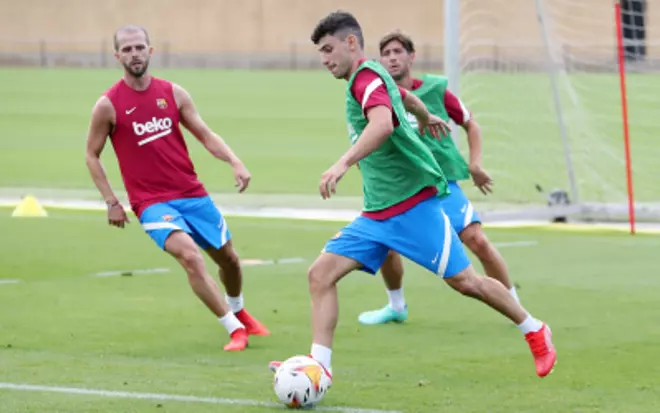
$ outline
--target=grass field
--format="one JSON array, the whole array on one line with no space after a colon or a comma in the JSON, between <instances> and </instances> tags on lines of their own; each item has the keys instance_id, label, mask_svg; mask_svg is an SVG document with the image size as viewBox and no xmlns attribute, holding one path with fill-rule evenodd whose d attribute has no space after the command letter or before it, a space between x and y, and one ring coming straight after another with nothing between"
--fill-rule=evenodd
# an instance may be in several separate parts
<instances>
[{"instance_id":1,"label":"grass field","mask_svg":"<svg viewBox=\"0 0 660 413\"><path fill-rule=\"evenodd\" d=\"M246 306L269 326L273 336L253 338L249 351L235 355L222 352L226 333L191 292L183 272L170 257L158 250L135 222L123 231L108 228L103 213L52 211L47 219L13 219L7 207L0 210L0 412L277 412L268 361L309 351L310 334L306 268L342 223L268 219L229 218L234 241L243 260L301 258L303 262L245 267ZM660 369L653 361L660 356L659 280L654 259L660 244L657 237L606 233L567 233L536 229L488 229L490 238L500 245L524 304L532 313L550 323L559 353L557 370L547 379L537 379L529 350L517 328L479 303L460 297L436 279L407 262L406 294L412 317L403 325L364 328L356 323L359 312L382 305L386 298L380 279L358 273L348 276L340 285L341 312L334 357L335 382L322 406L358 413L358 408L430 413L510 412L559 413L646 413L660 410ZM362 182L353 170L339 186L339 200L323 204L316 193L319 176L349 146L343 116L344 84L321 72L167 71L154 73L180 83L192 93L204 118L241 155L254 176L247 197L232 195L227 202L308 206L358 206ZM97 198L83 160L85 135L93 102L121 75L117 70L0 70L0 196L20 194L30 188ZM496 179L496 193L486 199L465 185L474 203L544 203L533 185L568 189L563 154L552 106L549 84L545 75L468 74L462 94L485 129L485 165ZM593 75L570 77L578 93L579 103L566 87L562 92L581 195L588 201L620 202L625 191L616 76ZM654 115L660 108L642 92L660 90L655 75L631 75L629 80L637 199L657 201L655 173L659 153ZM190 138L189 147L201 178L211 191L230 195L234 190L229 169ZM110 145L103 157L115 190L123 190ZM169 272L98 278L96 272L167 268ZM136 399L135 392L195 396L187 401ZM37 391L18 390L16 386L51 386ZM92 389L102 393L71 394ZM214 404L199 398L221 398ZM53 393L57 386L71 389Z\"/></svg>"},{"instance_id":2,"label":"grass field","mask_svg":"<svg viewBox=\"0 0 660 413\"><path fill-rule=\"evenodd\" d=\"M335 384L322 405L418 412L515 412L646 413L660 409L660 369L653 361L660 356L657 291L660 285L653 259L660 244L657 237L608 234L570 234L537 230L490 230L491 239L500 244L528 309L551 323L559 353L558 366L553 374L544 380L536 378L531 357L518 329L479 303L458 296L437 279L407 263L406 293L412 312L407 324L366 328L356 324L358 312L383 304L385 297L380 280L357 272L340 283L341 313L335 352ZM223 329L189 291L185 276L172 259L159 251L135 224L123 231L107 228L103 214L53 211L48 219L11 219L8 209L0 209L1 278L21 280L15 284L0 284L0 383L58 386L115 391L186 395L275 402L267 361L308 351L310 337L306 269L327 238L335 233L339 223L234 218L229 220L242 259L305 258L305 263L245 267L246 306L272 329L272 336L253 338L249 351L234 355L220 351L226 339ZM271 407L216 405L192 402L158 401L0 389L0 412L249 412L278 411ZM100 271L170 267L170 273L122 277L93 277Z\"/></svg>"},{"instance_id":3,"label":"grass field","mask_svg":"<svg viewBox=\"0 0 660 413\"><path fill-rule=\"evenodd\" d=\"M156 70L155 74L182 84L191 92L206 121L227 140L250 168L254 178L250 194L315 194L320 174L335 161L348 146L344 114L344 84L321 71L281 72L198 70ZM1 69L0 75L0 161L0 187L11 186L93 188L83 161L83 147L91 109L97 97L121 76L118 70L52 69ZM546 200L535 189L535 183L547 189L569 187L561 141L552 103L552 94L546 74L501 74L467 73L461 94L483 126L485 151L484 165L496 180L496 193L486 198L467 184L468 193L476 203L542 203ZM620 202L625 200L625 180L617 77L612 75L571 75L570 85L562 88L572 155L582 200L598 202ZM657 201L657 191L652 176L660 150L656 142L657 129L654 118L660 104L645 94L660 90L660 81L655 74L629 76L631 126L637 200ZM200 175L211 191L218 192L234 191L228 170L191 139L189 146ZM360 176L352 169L340 187L338 196L358 196L361 192ZM117 189L122 186L110 146L104 157L112 181ZM571 99L570 88L576 89L577 104ZM461 149L468 147L461 136Z\"/></svg>"}]
</instances>

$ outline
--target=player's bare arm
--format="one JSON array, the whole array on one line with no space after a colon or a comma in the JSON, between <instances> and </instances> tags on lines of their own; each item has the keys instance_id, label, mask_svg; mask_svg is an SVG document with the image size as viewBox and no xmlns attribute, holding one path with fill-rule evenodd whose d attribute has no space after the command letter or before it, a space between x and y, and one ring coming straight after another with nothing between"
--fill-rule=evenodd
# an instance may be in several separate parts
<instances>
[{"instance_id":1,"label":"player's bare arm","mask_svg":"<svg viewBox=\"0 0 660 413\"><path fill-rule=\"evenodd\" d=\"M493 181L489 175L482 166L482 134L480 125L474 119L470 119L462 125L463 129L466 131L469 150L469 169L474 183L483 194L492 193L492 189Z\"/></svg>"},{"instance_id":2,"label":"player's bare arm","mask_svg":"<svg viewBox=\"0 0 660 413\"><path fill-rule=\"evenodd\" d=\"M180 112L182 125L193 134L213 156L230 164L233 169L236 182L239 192L243 192L249 184L251 177L249 172L243 163L224 140L210 129L201 117L189 93L183 88L177 85L173 85L173 90L177 105Z\"/></svg>"},{"instance_id":3,"label":"player's bare arm","mask_svg":"<svg viewBox=\"0 0 660 413\"><path fill-rule=\"evenodd\" d=\"M444 101L445 107L450 117L456 124L461 126L466 132L469 150L469 169L473 182L484 195L492 191L493 181L487 172L482 168L482 134L480 126L467 109L460 99L449 90L445 90Z\"/></svg>"},{"instance_id":4,"label":"player's bare arm","mask_svg":"<svg viewBox=\"0 0 660 413\"><path fill-rule=\"evenodd\" d=\"M114 193L108 180L107 175L100 159L101 154L114 125L115 114L114 109L110 101L104 95L96 103L93 109L87 137L86 148L86 163L95 184L105 201L108 207L108 224L123 228L126 222L130 222L123 207Z\"/></svg>"},{"instance_id":5,"label":"player's bare arm","mask_svg":"<svg viewBox=\"0 0 660 413\"><path fill-rule=\"evenodd\" d=\"M416 117L420 134L424 135L427 129L434 138L440 139L442 135L446 136L450 131L450 125L437 116L431 114L425 104L414 94L405 92L406 93L402 93L402 99L405 109Z\"/></svg>"},{"instance_id":6,"label":"player's bare arm","mask_svg":"<svg viewBox=\"0 0 660 413\"><path fill-rule=\"evenodd\" d=\"M366 114L368 122L357 141L335 164L322 175L320 186L320 192L323 198L326 199L336 192L336 188L337 182L341 179L348 169L373 152L392 135L394 128L391 109L385 105L380 105L369 108Z\"/></svg>"}]
</instances>

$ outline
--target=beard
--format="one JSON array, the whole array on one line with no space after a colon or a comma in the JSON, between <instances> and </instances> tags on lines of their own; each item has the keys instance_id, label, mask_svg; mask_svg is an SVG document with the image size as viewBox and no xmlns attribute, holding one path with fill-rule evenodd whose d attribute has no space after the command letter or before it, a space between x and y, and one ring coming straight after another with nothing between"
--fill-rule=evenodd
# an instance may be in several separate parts
<instances>
[{"instance_id":1,"label":"beard","mask_svg":"<svg viewBox=\"0 0 660 413\"><path fill-rule=\"evenodd\" d=\"M134 63L124 64L124 67L128 73L132 76L136 78L140 78L145 74L147 70L149 65L149 61L147 59L146 61L142 63L141 67L138 69L134 69L132 65Z\"/></svg>"}]
</instances>

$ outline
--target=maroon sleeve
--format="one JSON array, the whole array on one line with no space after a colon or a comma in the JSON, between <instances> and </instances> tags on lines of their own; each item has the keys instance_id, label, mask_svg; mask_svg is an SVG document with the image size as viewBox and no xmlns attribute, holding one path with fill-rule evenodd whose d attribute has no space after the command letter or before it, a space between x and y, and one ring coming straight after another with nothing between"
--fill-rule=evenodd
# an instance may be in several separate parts
<instances>
[{"instance_id":1,"label":"maroon sleeve","mask_svg":"<svg viewBox=\"0 0 660 413\"><path fill-rule=\"evenodd\" d=\"M451 119L458 125L463 125L468 122L471 118L471 114L467 108L460 99L447 89L445 92L444 100L444 104L448 114Z\"/></svg>"},{"instance_id":2,"label":"maroon sleeve","mask_svg":"<svg viewBox=\"0 0 660 413\"><path fill-rule=\"evenodd\" d=\"M352 85L351 92L356 101L361 104L364 115L366 116L368 109L378 106L386 106L392 113L395 128L399 123L392 109L392 103L382 78L376 73L369 69L362 69L356 76Z\"/></svg>"},{"instance_id":3,"label":"maroon sleeve","mask_svg":"<svg viewBox=\"0 0 660 413\"><path fill-rule=\"evenodd\" d=\"M404 88L400 87L399 86L399 91L401 95L402 100L404 100L407 95L408 92Z\"/></svg>"}]
</instances>

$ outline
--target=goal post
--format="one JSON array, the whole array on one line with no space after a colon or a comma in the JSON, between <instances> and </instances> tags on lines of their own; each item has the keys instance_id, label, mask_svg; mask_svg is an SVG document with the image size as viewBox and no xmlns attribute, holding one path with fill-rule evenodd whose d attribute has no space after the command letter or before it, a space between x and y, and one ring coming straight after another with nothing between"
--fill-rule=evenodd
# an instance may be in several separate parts
<instances>
[{"instance_id":1,"label":"goal post","mask_svg":"<svg viewBox=\"0 0 660 413\"><path fill-rule=\"evenodd\" d=\"M660 190L651 177L660 157L660 146L657 142L658 128L655 119L660 108L660 38L646 37L635 41L623 36L622 46L617 46L617 32L639 32L641 19L616 17L618 1L586 0L575 2L568 0L445 0L444 70L453 88L470 109L483 130L484 166L495 179L495 193L485 196L466 182L464 186L475 206L493 218L571 219L630 222L632 231L634 221L660 221ZM456 133L462 153L468 154L462 131ZM620 59L620 52L626 54L627 59ZM631 191L634 173L635 191Z\"/></svg>"},{"instance_id":2,"label":"goal post","mask_svg":"<svg viewBox=\"0 0 660 413\"><path fill-rule=\"evenodd\" d=\"M536 0L536 10L538 17L539 27L543 41L547 57L547 71L551 81L553 105L557 119L558 130L562 143L572 202L578 205L580 204L579 193L575 176L569 141L568 139L566 122L563 111L559 95L559 89L556 71L557 63L557 53L553 48L549 38L548 28L548 24L545 20L545 15L543 11L543 0Z\"/></svg>"}]
</instances>

